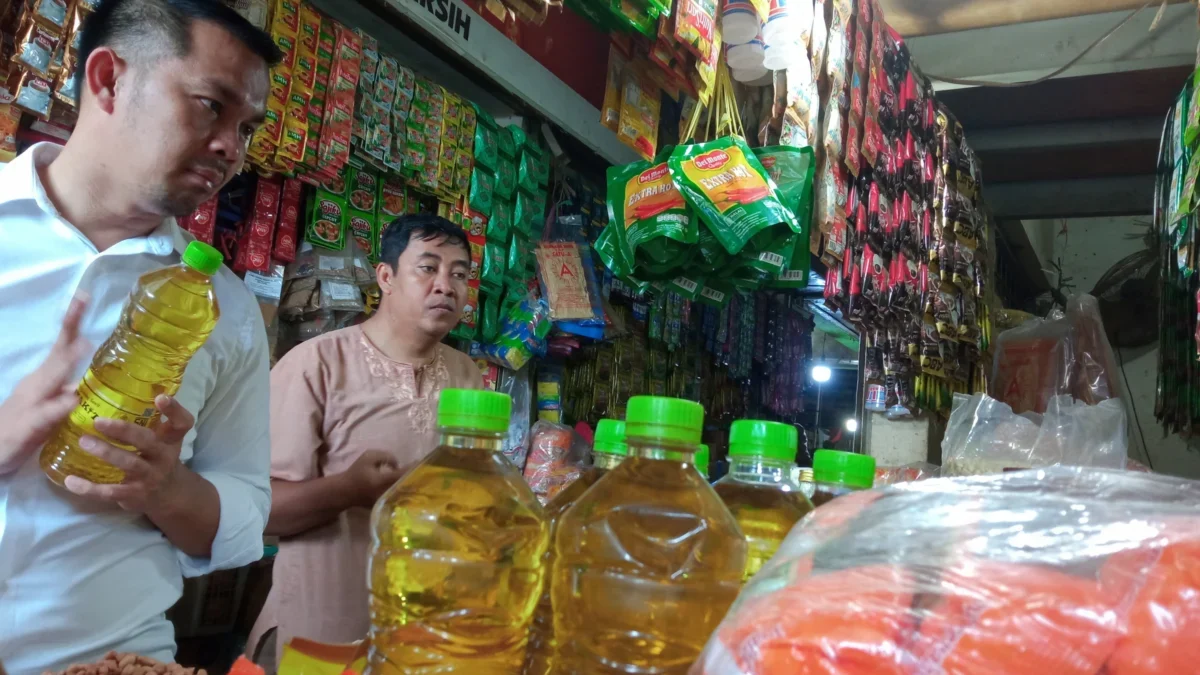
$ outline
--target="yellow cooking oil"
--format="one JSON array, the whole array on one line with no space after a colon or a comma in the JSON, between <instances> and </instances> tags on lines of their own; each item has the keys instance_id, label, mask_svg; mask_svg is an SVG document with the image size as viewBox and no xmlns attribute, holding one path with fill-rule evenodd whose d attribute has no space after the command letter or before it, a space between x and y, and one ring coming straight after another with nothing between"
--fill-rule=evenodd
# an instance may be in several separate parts
<instances>
[{"instance_id":1,"label":"yellow cooking oil","mask_svg":"<svg viewBox=\"0 0 1200 675\"><path fill-rule=\"evenodd\" d=\"M520 672L524 662L530 623L543 586L543 558L550 538L543 509L518 470L501 452L502 439L508 430L512 401L506 394L478 390L446 389L441 392L438 410L439 445L382 496L373 509L371 524L373 541L369 567L371 641L367 673L430 675L436 673L511 674Z\"/></svg>"},{"instance_id":2,"label":"yellow cooking oil","mask_svg":"<svg viewBox=\"0 0 1200 675\"><path fill-rule=\"evenodd\" d=\"M693 464L703 425L703 408L693 401L637 395L628 401L626 412L626 438L629 456L602 477L563 514L557 526L552 587L556 651L555 672L581 674L685 675L739 592L746 559L746 543L735 519Z\"/></svg>"},{"instance_id":3,"label":"yellow cooking oil","mask_svg":"<svg viewBox=\"0 0 1200 675\"><path fill-rule=\"evenodd\" d=\"M97 483L119 483L125 478L122 470L78 448L82 435L104 437L93 428L96 417L118 419L149 428L161 417L153 402L158 395L174 395L180 387L187 363L205 342L220 318L212 277L222 265L222 256L214 247L193 240L184 251L181 263L141 275L112 334L96 353L78 388L79 405L55 430L40 452L39 463L51 480L61 486L70 474ZM112 444L134 452L134 447Z\"/></svg>"},{"instance_id":4,"label":"yellow cooking oil","mask_svg":"<svg viewBox=\"0 0 1200 675\"><path fill-rule=\"evenodd\" d=\"M794 524L814 508L800 487L792 481L790 470L797 450L798 434L794 426L775 422L756 420L737 420L731 426L729 440L730 471L712 487L736 518L747 541L747 562L744 575L745 582L759 571L775 553Z\"/></svg>"},{"instance_id":5,"label":"yellow cooking oil","mask_svg":"<svg viewBox=\"0 0 1200 675\"><path fill-rule=\"evenodd\" d=\"M545 506L552 539L558 522L564 512L571 506L595 483L610 470L620 464L627 454L624 422L610 419L600 419L597 424L593 444L593 464L585 470L578 479L566 487ZM525 675L550 675L557 672L553 664L556 643L553 630L553 614L550 584L546 583L534 615L523 673ZM554 549L551 545L547 550L544 566L548 576L553 567Z\"/></svg>"}]
</instances>

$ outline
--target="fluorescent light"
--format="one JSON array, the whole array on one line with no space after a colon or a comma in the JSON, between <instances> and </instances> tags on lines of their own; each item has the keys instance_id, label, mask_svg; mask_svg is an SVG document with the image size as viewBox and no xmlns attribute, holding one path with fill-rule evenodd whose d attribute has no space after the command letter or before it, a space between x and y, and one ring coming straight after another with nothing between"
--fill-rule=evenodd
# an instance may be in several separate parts
<instances>
[{"instance_id":1,"label":"fluorescent light","mask_svg":"<svg viewBox=\"0 0 1200 675\"><path fill-rule=\"evenodd\" d=\"M847 431L851 433L855 433L858 429L858 423L857 419L853 418L848 418L844 424Z\"/></svg>"},{"instance_id":2,"label":"fluorescent light","mask_svg":"<svg viewBox=\"0 0 1200 675\"><path fill-rule=\"evenodd\" d=\"M828 366L820 365L812 366L811 373L812 378L815 382L822 383L828 382L831 378L832 372Z\"/></svg>"}]
</instances>

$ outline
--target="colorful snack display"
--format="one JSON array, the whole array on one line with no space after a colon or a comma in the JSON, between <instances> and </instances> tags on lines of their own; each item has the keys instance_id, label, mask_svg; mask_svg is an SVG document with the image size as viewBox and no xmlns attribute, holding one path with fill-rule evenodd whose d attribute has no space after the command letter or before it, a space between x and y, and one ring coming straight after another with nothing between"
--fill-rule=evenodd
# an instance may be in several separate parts
<instances>
[{"instance_id":1,"label":"colorful snack display","mask_svg":"<svg viewBox=\"0 0 1200 675\"><path fill-rule=\"evenodd\" d=\"M345 247L346 227L346 219L348 215L348 206L344 198L322 189L317 191L310 203L310 211L306 229L306 240L315 246L340 251Z\"/></svg>"}]
</instances>

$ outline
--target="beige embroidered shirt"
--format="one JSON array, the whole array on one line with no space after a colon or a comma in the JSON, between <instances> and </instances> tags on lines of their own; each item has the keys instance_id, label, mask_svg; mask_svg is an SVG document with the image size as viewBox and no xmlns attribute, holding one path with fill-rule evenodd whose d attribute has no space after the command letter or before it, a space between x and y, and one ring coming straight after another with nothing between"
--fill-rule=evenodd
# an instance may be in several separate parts
<instances>
[{"instance_id":1,"label":"beige embroidered shirt","mask_svg":"<svg viewBox=\"0 0 1200 675\"><path fill-rule=\"evenodd\" d=\"M436 406L443 388L482 388L481 372L467 355L442 344L431 362L418 368L390 360L371 343L359 325L312 338L291 350L271 371L271 478L298 482L345 471L367 449L391 451L401 466L413 465L431 451L436 441ZM277 643L280 649L293 636L331 643L351 642L365 637L369 626L366 569L370 541L368 508L354 508L343 513L333 523L280 541L270 594L250 640L252 647L268 628L278 626Z\"/></svg>"}]
</instances>

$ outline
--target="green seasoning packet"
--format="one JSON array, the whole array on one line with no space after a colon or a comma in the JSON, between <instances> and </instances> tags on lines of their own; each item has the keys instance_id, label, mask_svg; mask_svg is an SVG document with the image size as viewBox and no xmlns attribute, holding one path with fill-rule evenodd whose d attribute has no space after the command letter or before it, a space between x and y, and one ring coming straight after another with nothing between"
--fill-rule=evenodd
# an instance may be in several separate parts
<instances>
[{"instance_id":1,"label":"green seasoning packet","mask_svg":"<svg viewBox=\"0 0 1200 675\"><path fill-rule=\"evenodd\" d=\"M474 137L474 159L477 166L483 166L492 171L496 169L499 157L498 152L497 130L493 124L487 121L481 115L477 122Z\"/></svg>"},{"instance_id":2,"label":"green seasoning packet","mask_svg":"<svg viewBox=\"0 0 1200 675\"><path fill-rule=\"evenodd\" d=\"M372 260L377 258L376 214L350 208L348 218L348 228L352 237L365 255Z\"/></svg>"},{"instance_id":3,"label":"green seasoning packet","mask_svg":"<svg viewBox=\"0 0 1200 675\"><path fill-rule=\"evenodd\" d=\"M528 276L525 266L526 259L523 249L527 249L529 245L525 240L524 237L514 233L508 249L507 261L505 265L506 279L511 282L520 282L525 280Z\"/></svg>"},{"instance_id":4,"label":"green seasoning packet","mask_svg":"<svg viewBox=\"0 0 1200 675\"><path fill-rule=\"evenodd\" d=\"M542 186L547 186L550 172L550 153L544 149L534 144L529 144L526 149L532 158L535 178L537 183Z\"/></svg>"},{"instance_id":5,"label":"green seasoning packet","mask_svg":"<svg viewBox=\"0 0 1200 675\"><path fill-rule=\"evenodd\" d=\"M811 262L808 234L806 233L792 236L790 258L786 270L775 279L767 284L776 288L807 288ZM804 223L806 231L808 224Z\"/></svg>"},{"instance_id":6,"label":"green seasoning packet","mask_svg":"<svg viewBox=\"0 0 1200 675\"><path fill-rule=\"evenodd\" d=\"M502 156L498 162L495 178L495 191L498 196L504 199L509 200L513 199L517 184L515 164L513 160L506 158Z\"/></svg>"},{"instance_id":7,"label":"green seasoning packet","mask_svg":"<svg viewBox=\"0 0 1200 675\"><path fill-rule=\"evenodd\" d=\"M604 265L615 275L619 276L631 274L632 269L628 261L623 255L617 242L618 235L614 234L614 225L610 222L601 232L594 245L594 249Z\"/></svg>"},{"instance_id":8,"label":"green seasoning packet","mask_svg":"<svg viewBox=\"0 0 1200 675\"><path fill-rule=\"evenodd\" d=\"M536 162L532 154L527 150L521 153L518 163L518 170L517 174L518 188L522 189L531 194L537 192L539 185Z\"/></svg>"},{"instance_id":9,"label":"green seasoning packet","mask_svg":"<svg viewBox=\"0 0 1200 675\"><path fill-rule=\"evenodd\" d=\"M485 246L480 279L481 283L481 288L490 294L499 294L503 286L505 267L505 250L504 245L488 241Z\"/></svg>"},{"instance_id":10,"label":"green seasoning packet","mask_svg":"<svg viewBox=\"0 0 1200 675\"><path fill-rule=\"evenodd\" d=\"M767 173L743 139L731 136L704 143L676 147L668 162L671 175L682 193L729 254L737 254L757 233L782 223L797 232L800 228L794 214L779 202Z\"/></svg>"},{"instance_id":11,"label":"green seasoning packet","mask_svg":"<svg viewBox=\"0 0 1200 675\"><path fill-rule=\"evenodd\" d=\"M310 211L305 234L305 239L315 246L338 251L342 250L345 245L346 230L347 202L342 198L319 188L310 204Z\"/></svg>"},{"instance_id":12,"label":"green seasoning packet","mask_svg":"<svg viewBox=\"0 0 1200 675\"><path fill-rule=\"evenodd\" d=\"M721 282L714 281L708 282L700 291L697 298L697 302L719 309L724 309L728 304L731 298L732 291Z\"/></svg>"},{"instance_id":13,"label":"green seasoning packet","mask_svg":"<svg viewBox=\"0 0 1200 675\"><path fill-rule=\"evenodd\" d=\"M541 230L543 226L542 215L537 208L537 198L522 190L518 190L515 202L515 211L514 216L515 222L523 232L528 235Z\"/></svg>"},{"instance_id":14,"label":"green seasoning packet","mask_svg":"<svg viewBox=\"0 0 1200 675\"><path fill-rule=\"evenodd\" d=\"M377 202L379 187L379 179L377 174L369 168L357 168L351 167L348 171L347 180L349 192L348 200L351 208L366 213L373 214L377 213Z\"/></svg>"},{"instance_id":15,"label":"green seasoning packet","mask_svg":"<svg viewBox=\"0 0 1200 675\"><path fill-rule=\"evenodd\" d=\"M468 194L468 204L472 210L485 214L492 214L494 207L494 176L484 168L478 166L471 172L470 186Z\"/></svg>"},{"instance_id":16,"label":"green seasoning packet","mask_svg":"<svg viewBox=\"0 0 1200 675\"><path fill-rule=\"evenodd\" d=\"M666 162L656 164L640 161L625 166L609 168L607 174L610 226L615 227L615 238L625 259L632 262L639 246L656 239L667 238L686 244L695 244L698 238L698 226L683 197L673 181Z\"/></svg>"},{"instance_id":17,"label":"green seasoning packet","mask_svg":"<svg viewBox=\"0 0 1200 675\"><path fill-rule=\"evenodd\" d=\"M488 239L502 245L507 244L512 227L513 215L513 204L497 197L493 202L491 217L488 224L487 235Z\"/></svg>"},{"instance_id":18,"label":"green seasoning packet","mask_svg":"<svg viewBox=\"0 0 1200 675\"><path fill-rule=\"evenodd\" d=\"M806 225L811 218L813 187L815 168L814 150L810 147L772 146L761 148L755 148L754 152L773 183L781 203L793 212L799 224Z\"/></svg>"},{"instance_id":19,"label":"green seasoning packet","mask_svg":"<svg viewBox=\"0 0 1200 675\"><path fill-rule=\"evenodd\" d=\"M499 129L497 133L497 142L499 153L503 158L507 158L511 161L516 159L518 150L511 130L514 125L510 125Z\"/></svg>"},{"instance_id":20,"label":"green seasoning packet","mask_svg":"<svg viewBox=\"0 0 1200 675\"><path fill-rule=\"evenodd\" d=\"M496 294L490 293L485 297L482 303L480 336L486 342L490 342L496 339L499 333L500 296L498 291Z\"/></svg>"},{"instance_id":21,"label":"green seasoning packet","mask_svg":"<svg viewBox=\"0 0 1200 675\"><path fill-rule=\"evenodd\" d=\"M676 293L688 300L696 300L701 289L704 285L704 281L695 279L685 276L677 276L668 282L667 289Z\"/></svg>"}]
</instances>

